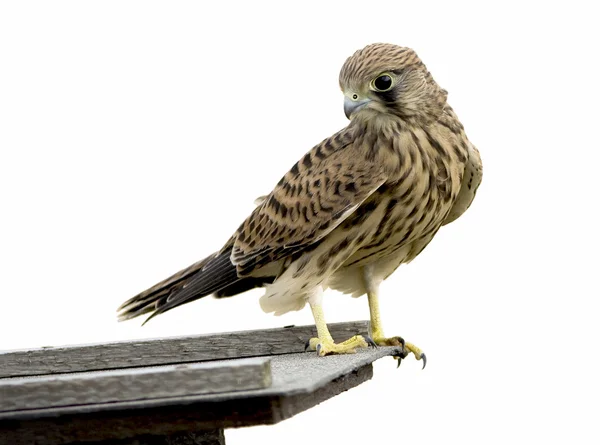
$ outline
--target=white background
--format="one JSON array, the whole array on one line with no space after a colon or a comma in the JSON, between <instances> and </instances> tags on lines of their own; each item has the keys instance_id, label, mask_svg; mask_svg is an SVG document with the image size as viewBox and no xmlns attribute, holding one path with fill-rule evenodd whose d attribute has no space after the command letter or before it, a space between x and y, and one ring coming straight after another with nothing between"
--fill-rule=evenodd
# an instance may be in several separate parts
<instances>
[{"instance_id":1,"label":"white background","mask_svg":"<svg viewBox=\"0 0 600 445\"><path fill-rule=\"evenodd\" d=\"M425 349L430 362L424 372L416 361L408 359L398 371L392 358L376 363L374 380L279 425L227 431L228 444L375 443L379 444L500 443L598 443L599 393L598 253L599 157L598 26L591 2L444 3L387 1L354 2L151 2L2 2L0 13L0 350L225 331L313 323L309 310L277 318L260 312L257 290L226 301L207 298L163 315L141 329L140 320L117 324L114 310L123 300L219 248L252 209L254 197L267 193L294 162L315 144L346 125L337 78L344 59L368 43L383 41L413 47L444 89L484 160L484 182L472 207L460 220L444 228L419 258L398 270L381 288L386 333L401 335ZM367 302L330 292L324 304L329 322L368 318Z\"/></svg>"}]
</instances>

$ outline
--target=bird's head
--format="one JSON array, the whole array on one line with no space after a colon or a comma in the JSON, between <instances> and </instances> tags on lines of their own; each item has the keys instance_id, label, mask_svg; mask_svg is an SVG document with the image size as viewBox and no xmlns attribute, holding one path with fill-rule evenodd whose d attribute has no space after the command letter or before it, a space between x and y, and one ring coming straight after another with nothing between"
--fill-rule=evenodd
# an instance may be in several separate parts
<instances>
[{"instance_id":1,"label":"bird's head","mask_svg":"<svg viewBox=\"0 0 600 445\"><path fill-rule=\"evenodd\" d=\"M344 111L349 120L358 117L369 119L387 116L395 116L405 121L437 119L446 104L447 92L439 87L415 52L411 49L390 44L376 43L359 50L346 60L341 70L339 80L344 96Z\"/></svg>"}]
</instances>

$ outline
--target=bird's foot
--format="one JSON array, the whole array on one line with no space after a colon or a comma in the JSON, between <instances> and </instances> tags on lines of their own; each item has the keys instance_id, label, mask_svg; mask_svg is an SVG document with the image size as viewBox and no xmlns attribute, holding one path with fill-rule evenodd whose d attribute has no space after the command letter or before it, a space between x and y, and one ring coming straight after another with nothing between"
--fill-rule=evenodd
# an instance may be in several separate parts
<instances>
[{"instance_id":1,"label":"bird's foot","mask_svg":"<svg viewBox=\"0 0 600 445\"><path fill-rule=\"evenodd\" d=\"M410 343L405 342L403 338L398 336L389 338L386 338L382 336L378 336L374 335L373 339L376 344L380 346L396 346L401 348L402 354L393 357L398 360L398 366L400 366L402 360L407 357L409 353L413 353L413 354L417 360L423 360L423 369L425 368L427 361L426 355L422 351L421 349Z\"/></svg>"},{"instance_id":2,"label":"bird's foot","mask_svg":"<svg viewBox=\"0 0 600 445\"><path fill-rule=\"evenodd\" d=\"M375 347L378 345L369 337L364 337L361 335L356 335L345 341L340 343L336 343L331 339L311 338L306 344L305 350L315 350L319 356L322 356L334 354L348 354L355 353L357 348Z\"/></svg>"}]
</instances>

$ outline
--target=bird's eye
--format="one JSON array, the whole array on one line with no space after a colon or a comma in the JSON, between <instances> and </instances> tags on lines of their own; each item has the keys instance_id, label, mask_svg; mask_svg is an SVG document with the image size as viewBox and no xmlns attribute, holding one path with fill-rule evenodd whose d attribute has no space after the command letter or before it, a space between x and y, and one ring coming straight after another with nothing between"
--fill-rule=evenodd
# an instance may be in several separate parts
<instances>
[{"instance_id":1,"label":"bird's eye","mask_svg":"<svg viewBox=\"0 0 600 445\"><path fill-rule=\"evenodd\" d=\"M393 85L393 81L390 75L386 74L382 74L376 78L371 82L371 86L374 90L379 92L383 92L387 91L391 89Z\"/></svg>"}]
</instances>

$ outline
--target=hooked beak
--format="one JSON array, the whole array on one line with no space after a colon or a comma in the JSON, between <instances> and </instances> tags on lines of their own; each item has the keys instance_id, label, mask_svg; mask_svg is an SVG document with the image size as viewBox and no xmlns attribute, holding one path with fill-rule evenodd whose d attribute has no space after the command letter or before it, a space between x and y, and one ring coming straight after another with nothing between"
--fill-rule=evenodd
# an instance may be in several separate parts
<instances>
[{"instance_id":1,"label":"hooked beak","mask_svg":"<svg viewBox=\"0 0 600 445\"><path fill-rule=\"evenodd\" d=\"M362 108L370 102L371 102L371 99L353 100L349 97L346 96L344 99L344 111L347 118L350 119L352 114Z\"/></svg>"}]
</instances>

